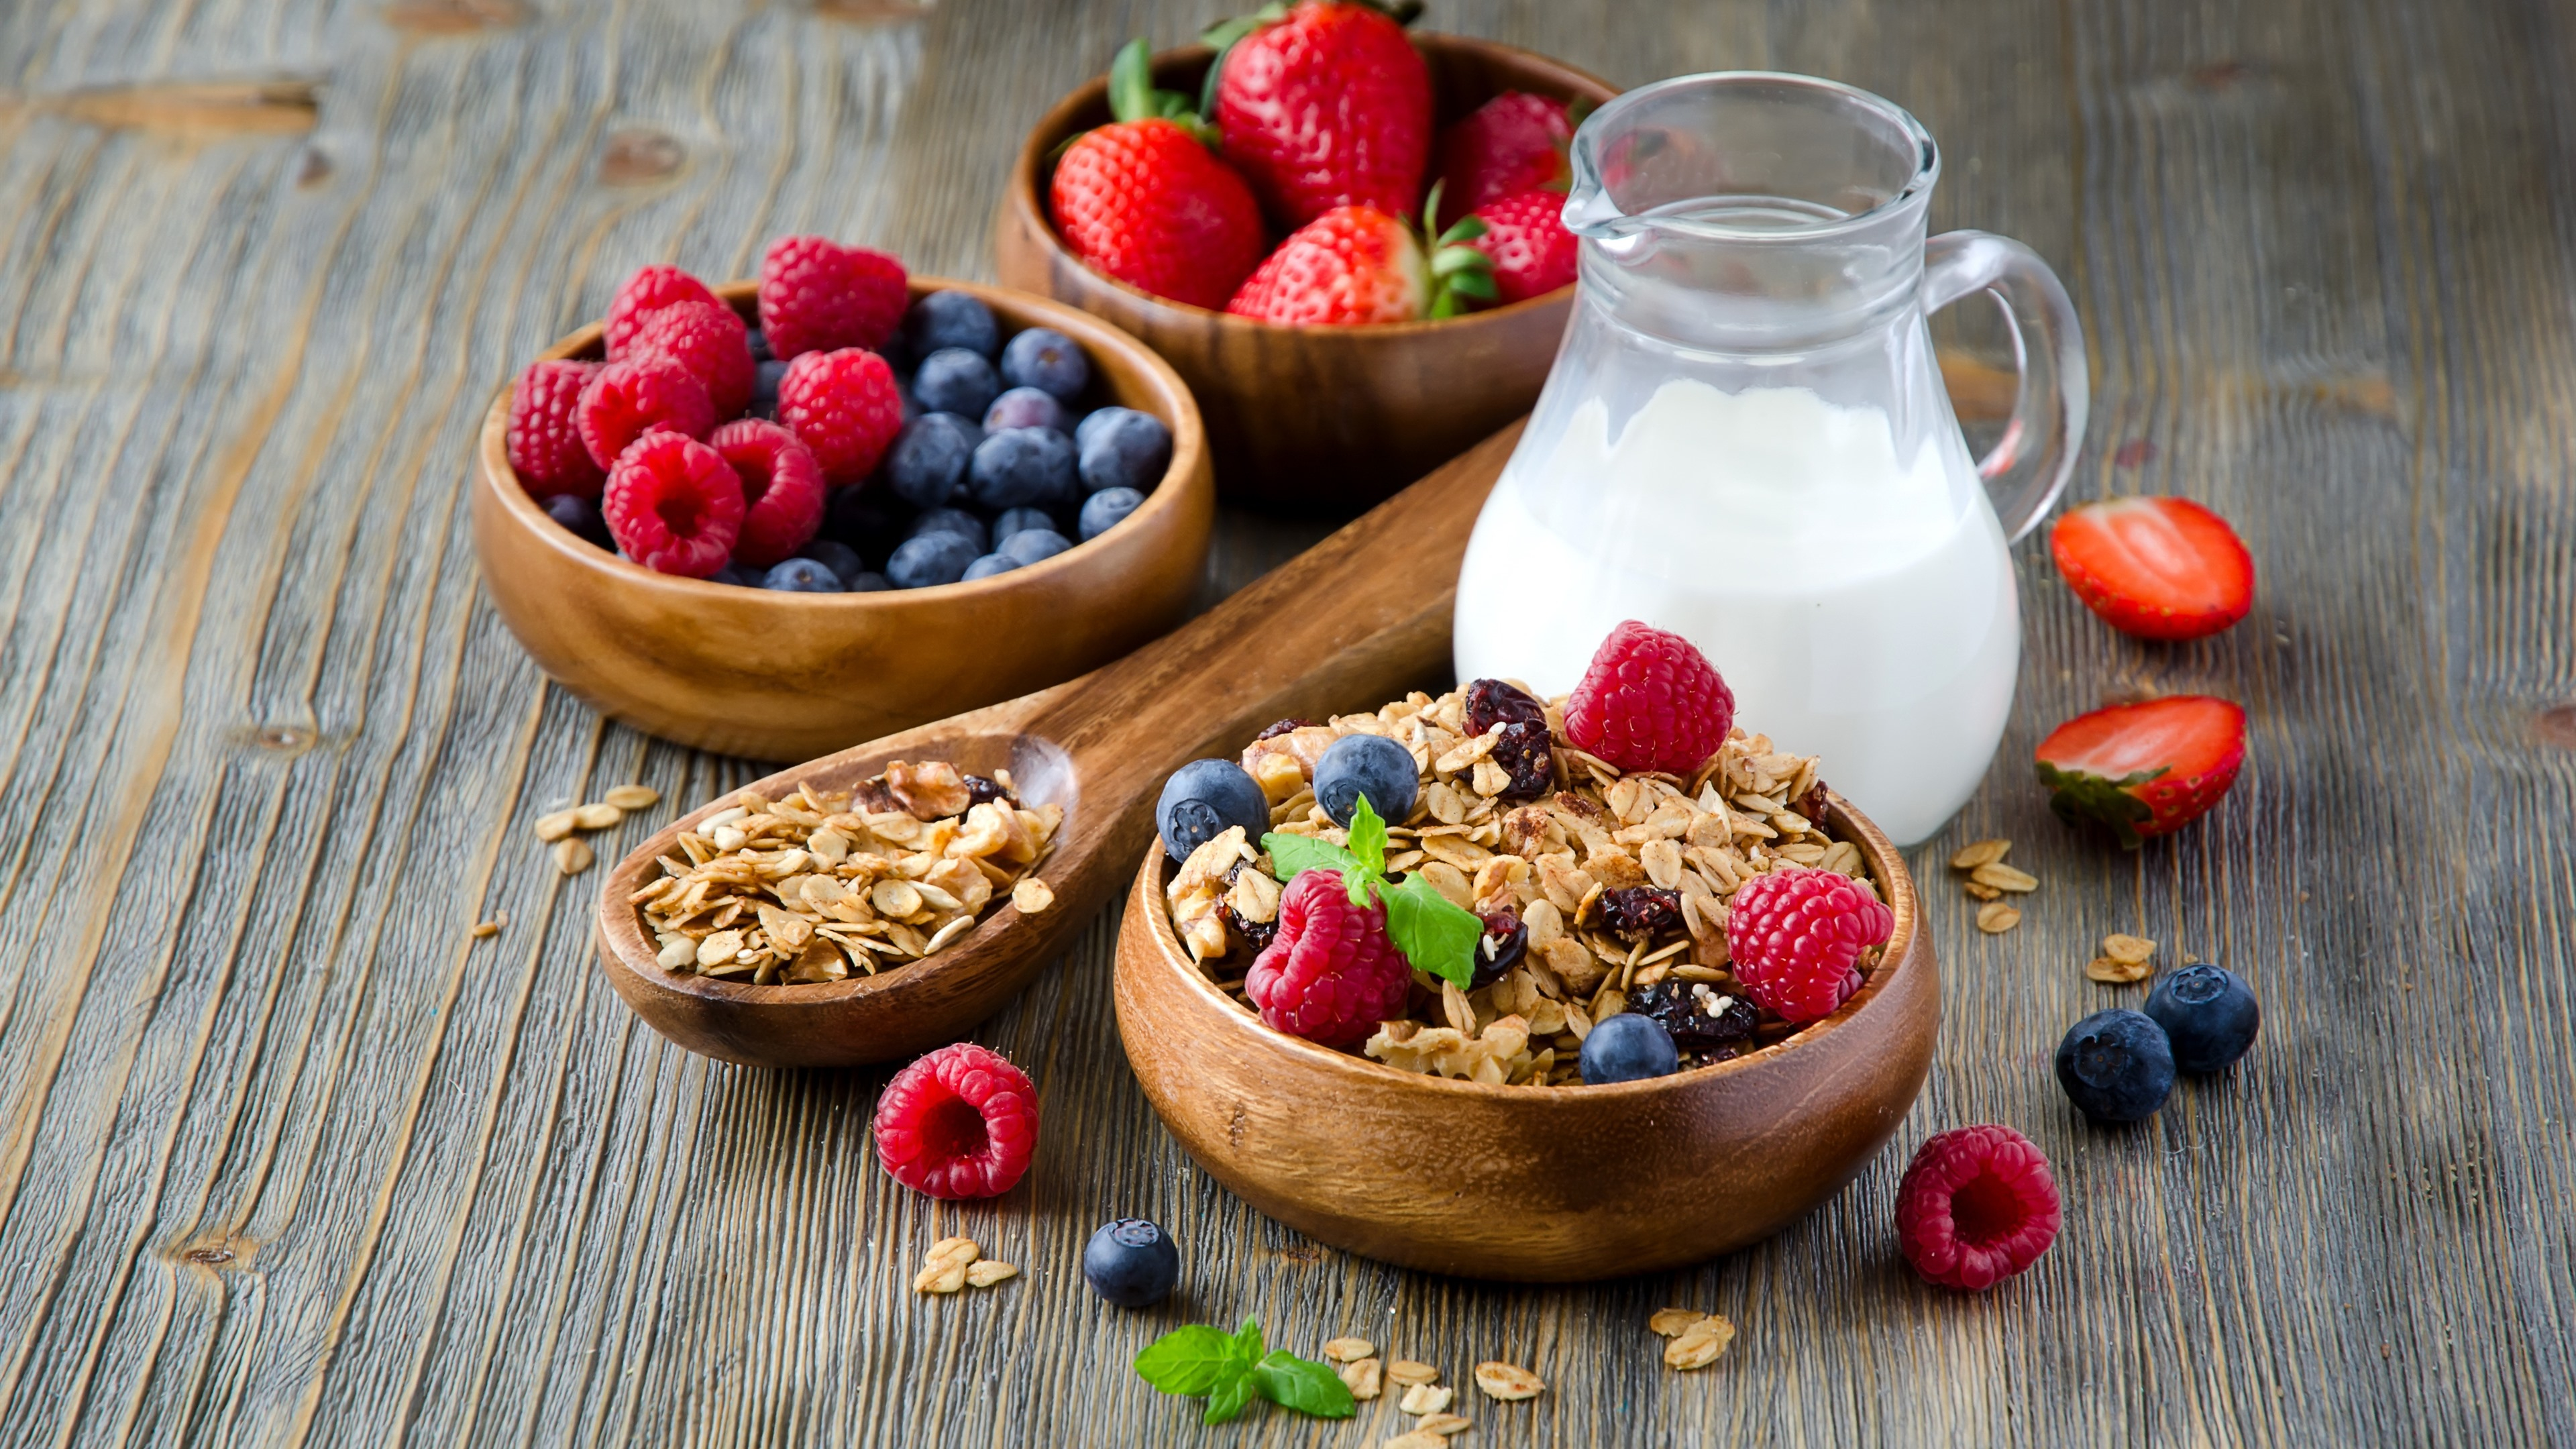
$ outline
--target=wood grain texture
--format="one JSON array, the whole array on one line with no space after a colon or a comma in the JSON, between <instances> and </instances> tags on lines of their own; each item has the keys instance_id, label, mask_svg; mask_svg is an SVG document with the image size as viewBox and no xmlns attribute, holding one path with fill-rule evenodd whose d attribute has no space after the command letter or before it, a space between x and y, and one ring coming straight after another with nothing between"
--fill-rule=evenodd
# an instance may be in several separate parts
<instances>
[{"instance_id":1,"label":"wood grain texture","mask_svg":"<svg viewBox=\"0 0 2576 1449\"><path fill-rule=\"evenodd\" d=\"M1377 1444L1397 1427L1390 1405L1343 1426L1262 1414L1215 1432L1126 1373L1132 1352L1171 1323L1261 1316L1273 1341L1311 1351L1346 1329L1461 1376L1486 1356L1527 1363L1552 1386L1527 1406L1469 1405L1477 1444L2576 1443L2576 985L2576 730L2576 319L2572 319L2576 28L2542 0L1606 4L1440 0L1434 24L1538 49L1621 83L1731 65L1807 69L1871 87L1920 113L1949 151L1934 218L2030 241L2069 281L2093 348L2095 421L2073 495L2181 491L2235 519L2263 569L2254 618L2214 641L2151 649L2103 631L2022 545L2027 657L2003 761L1947 837L1910 855L1943 966L1944 1030L1928 1087L1888 1152L1819 1212L1761 1246L1696 1269L1568 1290L1503 1288L1368 1265L1252 1214L1186 1162L1119 1061L1106 912L981 1037L1037 1078L1048 1126L1033 1175L999 1204L938 1206L893 1187L868 1159L866 1122L884 1071L769 1073L708 1064L635 1024L588 964L589 879L558 879L528 829L536 814L634 778L694 803L761 771L643 739L546 686L476 590L464 510L474 428L500 381L652 259L735 277L772 233L812 228L895 246L921 272L982 276L994 201L1029 121L1136 32L1175 42L1228 6L1027 0L751 5L37 0L0 23L0 1265L0 1440L15 1443ZM2066 1024L2123 993L2082 978L2093 941L2115 929L2233 964L2264 992L2264 1042L2228 1082L2187 1084L2147 1128L2095 1133L2070 1118L2045 1063ZM2065 837L2016 762L2058 718L2145 689L2212 689L2247 703L2256 729L2249 773L2209 825L2132 856ZM2008 1121L2050 1153L2069 1198L2068 1230L2032 1275L1976 1300L1924 1288L1895 1259L1888 1213L1903 1154L1939 1126ZM1093 1225L1131 1211L1171 1226L1188 1256L1186 1295L1140 1316L1099 1310L1072 1268ZM1995 833L2044 881L2019 931L1981 937L1938 856ZM919 1252L950 1230L1029 1270L996 1290L930 1302L906 1291ZM1643 1321L1667 1302L1725 1311L1743 1334L1710 1371L1668 1374ZM1210 597L1321 534L1227 515L1212 550Z\"/></svg>"}]
</instances>

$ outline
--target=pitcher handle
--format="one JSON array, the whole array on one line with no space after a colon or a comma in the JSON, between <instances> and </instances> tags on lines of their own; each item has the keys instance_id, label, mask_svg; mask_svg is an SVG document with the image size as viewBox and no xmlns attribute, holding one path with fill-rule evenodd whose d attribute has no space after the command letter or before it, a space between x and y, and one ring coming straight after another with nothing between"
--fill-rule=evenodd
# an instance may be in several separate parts
<instances>
[{"instance_id":1,"label":"pitcher handle","mask_svg":"<svg viewBox=\"0 0 2576 1449\"><path fill-rule=\"evenodd\" d=\"M2017 541L2039 525L2066 486L2082 444L2088 410L2088 372L2080 322L2065 289L2049 266L2028 246L2001 236L1963 229L1930 238L1920 295L1927 314L1980 290L1994 295L2010 325L2019 378L2016 400L2002 438L1977 464L2008 540Z\"/></svg>"}]
</instances>

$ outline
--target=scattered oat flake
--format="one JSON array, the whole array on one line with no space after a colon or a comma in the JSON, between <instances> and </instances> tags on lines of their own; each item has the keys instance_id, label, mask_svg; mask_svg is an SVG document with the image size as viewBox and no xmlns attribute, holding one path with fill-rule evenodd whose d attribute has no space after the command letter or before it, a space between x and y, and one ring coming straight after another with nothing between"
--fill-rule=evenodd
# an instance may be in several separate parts
<instances>
[{"instance_id":1,"label":"scattered oat flake","mask_svg":"<svg viewBox=\"0 0 2576 1449\"><path fill-rule=\"evenodd\" d=\"M1987 903L1980 908L1976 918L1977 928L1988 934L1999 934L2009 931L2020 923L2023 914L2017 909L1998 901Z\"/></svg>"},{"instance_id":2,"label":"scattered oat flake","mask_svg":"<svg viewBox=\"0 0 2576 1449\"><path fill-rule=\"evenodd\" d=\"M1704 1367L1722 1354L1735 1336L1735 1327L1722 1316L1711 1314L1696 1321L1666 1345L1663 1356L1666 1364L1676 1369L1689 1370Z\"/></svg>"},{"instance_id":3,"label":"scattered oat flake","mask_svg":"<svg viewBox=\"0 0 2576 1449\"><path fill-rule=\"evenodd\" d=\"M1667 1307L1656 1312L1649 1320L1649 1329L1660 1336L1670 1337L1680 1334L1708 1315L1699 1311L1675 1307Z\"/></svg>"},{"instance_id":4,"label":"scattered oat flake","mask_svg":"<svg viewBox=\"0 0 2576 1449\"><path fill-rule=\"evenodd\" d=\"M1011 896L1013 906L1023 914L1031 914L1047 910L1054 902L1054 892L1045 882L1034 877L1022 878L1012 887Z\"/></svg>"},{"instance_id":5,"label":"scattered oat flake","mask_svg":"<svg viewBox=\"0 0 2576 1449\"><path fill-rule=\"evenodd\" d=\"M478 923L471 928L470 935L472 939L484 939L497 935L502 928L497 922L487 920Z\"/></svg>"},{"instance_id":6,"label":"scattered oat flake","mask_svg":"<svg viewBox=\"0 0 2576 1449\"><path fill-rule=\"evenodd\" d=\"M616 805L605 803L586 803L576 808L573 813L575 823L580 829L593 831L613 828L622 821L623 813Z\"/></svg>"},{"instance_id":7,"label":"scattered oat flake","mask_svg":"<svg viewBox=\"0 0 2576 1449\"><path fill-rule=\"evenodd\" d=\"M1438 1368L1424 1362L1407 1359L1394 1359L1385 1366L1385 1378L1400 1384L1413 1385L1431 1384L1440 1377Z\"/></svg>"},{"instance_id":8,"label":"scattered oat flake","mask_svg":"<svg viewBox=\"0 0 2576 1449\"><path fill-rule=\"evenodd\" d=\"M1545 1383L1532 1371L1515 1365L1496 1361L1478 1363L1473 1373L1475 1384L1490 1398L1505 1401L1527 1400L1545 1391Z\"/></svg>"},{"instance_id":9,"label":"scattered oat flake","mask_svg":"<svg viewBox=\"0 0 2576 1449\"><path fill-rule=\"evenodd\" d=\"M1995 888L1973 881L1963 882L1963 890L1971 898L1981 902L1999 900L2003 893Z\"/></svg>"},{"instance_id":10,"label":"scattered oat flake","mask_svg":"<svg viewBox=\"0 0 2576 1449\"><path fill-rule=\"evenodd\" d=\"M1454 1413L1441 1412L1423 1416L1414 1432L1425 1432L1441 1436L1452 1436L1463 1432L1472 1427L1472 1421L1465 1417Z\"/></svg>"},{"instance_id":11,"label":"scattered oat flake","mask_svg":"<svg viewBox=\"0 0 2576 1449\"><path fill-rule=\"evenodd\" d=\"M1386 1441L1381 1449L1444 1449L1447 1441L1438 1432L1422 1429L1416 1429Z\"/></svg>"},{"instance_id":12,"label":"scattered oat flake","mask_svg":"<svg viewBox=\"0 0 2576 1449\"><path fill-rule=\"evenodd\" d=\"M2009 851L2011 843L2008 839L1993 838L1976 841L1962 847L1951 856L1949 864L1953 870L1972 871L1982 866L2000 861Z\"/></svg>"},{"instance_id":13,"label":"scattered oat flake","mask_svg":"<svg viewBox=\"0 0 2576 1449\"><path fill-rule=\"evenodd\" d=\"M567 837L556 842L552 856L558 869L564 875L580 874L590 868L595 858L589 846L577 838Z\"/></svg>"},{"instance_id":14,"label":"scattered oat flake","mask_svg":"<svg viewBox=\"0 0 2576 1449\"><path fill-rule=\"evenodd\" d=\"M2035 876L1999 861L1976 867L1969 877L1976 883L2007 892L2028 892L2036 890L2039 882Z\"/></svg>"},{"instance_id":15,"label":"scattered oat flake","mask_svg":"<svg viewBox=\"0 0 2576 1449\"><path fill-rule=\"evenodd\" d=\"M2151 961L2157 949L2157 943L2153 940L2132 935L2113 933L2104 937L2101 943L2101 953L2110 959L2125 963L2143 963Z\"/></svg>"},{"instance_id":16,"label":"scattered oat flake","mask_svg":"<svg viewBox=\"0 0 2576 1449\"><path fill-rule=\"evenodd\" d=\"M1447 1386L1419 1382L1408 1388L1398 1405L1404 1413L1418 1415L1428 1415L1446 1410L1453 1400L1454 1390Z\"/></svg>"},{"instance_id":17,"label":"scattered oat flake","mask_svg":"<svg viewBox=\"0 0 2576 1449\"><path fill-rule=\"evenodd\" d=\"M662 799L656 789L638 784L624 784L609 788L602 797L606 803L628 812L650 808Z\"/></svg>"},{"instance_id":18,"label":"scattered oat flake","mask_svg":"<svg viewBox=\"0 0 2576 1449\"><path fill-rule=\"evenodd\" d=\"M569 835L575 827L575 812L570 810L555 812L539 817L534 826L535 832L540 840L550 843L560 840Z\"/></svg>"},{"instance_id":19,"label":"scattered oat flake","mask_svg":"<svg viewBox=\"0 0 2576 1449\"><path fill-rule=\"evenodd\" d=\"M1373 1356L1377 1349L1370 1340L1354 1336L1332 1338L1323 1347L1323 1353L1326 1359L1339 1363L1348 1363Z\"/></svg>"},{"instance_id":20,"label":"scattered oat flake","mask_svg":"<svg viewBox=\"0 0 2576 1449\"><path fill-rule=\"evenodd\" d=\"M2094 981L2107 984L2131 984L2145 979L2153 973L2151 964L2144 961L2122 961L2106 955L2094 958L2086 967L2086 975Z\"/></svg>"},{"instance_id":21,"label":"scattered oat flake","mask_svg":"<svg viewBox=\"0 0 2576 1449\"><path fill-rule=\"evenodd\" d=\"M1378 1397L1381 1389L1381 1362L1373 1357L1364 1357L1341 1367L1340 1376L1355 1398L1361 1400L1372 1400Z\"/></svg>"},{"instance_id":22,"label":"scattered oat flake","mask_svg":"<svg viewBox=\"0 0 2576 1449\"><path fill-rule=\"evenodd\" d=\"M1016 1265L989 1259L981 1259L967 1266L965 1277L966 1284L976 1287L988 1287L1019 1275L1020 1270Z\"/></svg>"},{"instance_id":23,"label":"scattered oat flake","mask_svg":"<svg viewBox=\"0 0 2576 1449\"><path fill-rule=\"evenodd\" d=\"M912 1282L916 1293L952 1294L965 1286L969 1269L980 1256L980 1248L970 1239L953 1237L940 1240L928 1252L923 1267Z\"/></svg>"}]
</instances>

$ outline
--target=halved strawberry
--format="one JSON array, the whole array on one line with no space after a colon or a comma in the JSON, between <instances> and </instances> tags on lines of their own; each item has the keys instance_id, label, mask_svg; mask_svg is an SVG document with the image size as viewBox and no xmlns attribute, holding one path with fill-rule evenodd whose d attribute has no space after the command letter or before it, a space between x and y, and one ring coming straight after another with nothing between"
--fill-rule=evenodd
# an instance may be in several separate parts
<instances>
[{"instance_id":1,"label":"halved strawberry","mask_svg":"<svg viewBox=\"0 0 2576 1449\"><path fill-rule=\"evenodd\" d=\"M2112 829L2125 848L2136 849L2143 839L2168 834L2204 814L2222 798L2237 778L2246 752L2246 714L2236 703L2212 696L2186 695L2100 709L2061 724L2035 750L2038 778L2051 790L2051 810L2071 825L2090 820Z\"/></svg>"},{"instance_id":2,"label":"halved strawberry","mask_svg":"<svg viewBox=\"0 0 2576 1449\"><path fill-rule=\"evenodd\" d=\"M2139 497L2100 501L2069 510L2051 530L2051 552L2065 580L2083 603L2112 627L2136 637L2186 641L2218 632L2246 617L2254 589L2254 563L2239 537L2222 518L2194 501L2169 497Z\"/></svg>"}]
</instances>

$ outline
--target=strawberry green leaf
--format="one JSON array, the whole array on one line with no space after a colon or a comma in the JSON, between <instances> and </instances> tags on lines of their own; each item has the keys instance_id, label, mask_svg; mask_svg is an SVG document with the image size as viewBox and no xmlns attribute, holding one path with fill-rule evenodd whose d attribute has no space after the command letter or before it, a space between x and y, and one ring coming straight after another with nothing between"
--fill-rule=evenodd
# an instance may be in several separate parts
<instances>
[{"instance_id":1,"label":"strawberry green leaf","mask_svg":"<svg viewBox=\"0 0 2576 1449\"><path fill-rule=\"evenodd\" d=\"M1390 938L1413 966L1438 976L1466 990L1472 981L1478 944L1485 928L1481 919L1450 901L1418 873L1383 894Z\"/></svg>"},{"instance_id":2,"label":"strawberry green leaf","mask_svg":"<svg viewBox=\"0 0 2576 1449\"><path fill-rule=\"evenodd\" d=\"M1471 214L1461 219L1438 236L1438 245L1445 248L1486 235L1490 228L1482 218Z\"/></svg>"},{"instance_id":3,"label":"strawberry green leaf","mask_svg":"<svg viewBox=\"0 0 2576 1449\"><path fill-rule=\"evenodd\" d=\"M1496 283L1488 271L1470 269L1461 271L1445 279L1451 292L1460 295L1490 301L1499 295Z\"/></svg>"},{"instance_id":4,"label":"strawberry green leaf","mask_svg":"<svg viewBox=\"0 0 2576 1449\"><path fill-rule=\"evenodd\" d=\"M1263 836L1262 848L1271 858L1277 877L1285 882L1308 870L1326 870L1347 876L1360 871L1360 862L1348 851L1329 842L1311 837L1274 832Z\"/></svg>"},{"instance_id":5,"label":"strawberry green leaf","mask_svg":"<svg viewBox=\"0 0 2576 1449\"><path fill-rule=\"evenodd\" d=\"M1152 118L1160 113L1151 80L1149 54L1144 40L1140 37L1130 41L1117 52L1109 71L1108 96L1113 117L1121 122Z\"/></svg>"},{"instance_id":6,"label":"strawberry green leaf","mask_svg":"<svg viewBox=\"0 0 2576 1449\"><path fill-rule=\"evenodd\" d=\"M1279 1350L1270 1352L1260 1360L1249 1376L1262 1395L1280 1406L1316 1417L1347 1418L1356 1414L1355 1400L1346 1384L1330 1366Z\"/></svg>"},{"instance_id":7,"label":"strawberry green leaf","mask_svg":"<svg viewBox=\"0 0 2576 1449\"><path fill-rule=\"evenodd\" d=\"M1189 1396L1209 1395L1230 1371L1242 1373L1237 1341L1217 1328L1193 1324L1167 1333L1140 1352L1135 1361L1136 1372L1150 1384L1165 1393Z\"/></svg>"}]
</instances>

